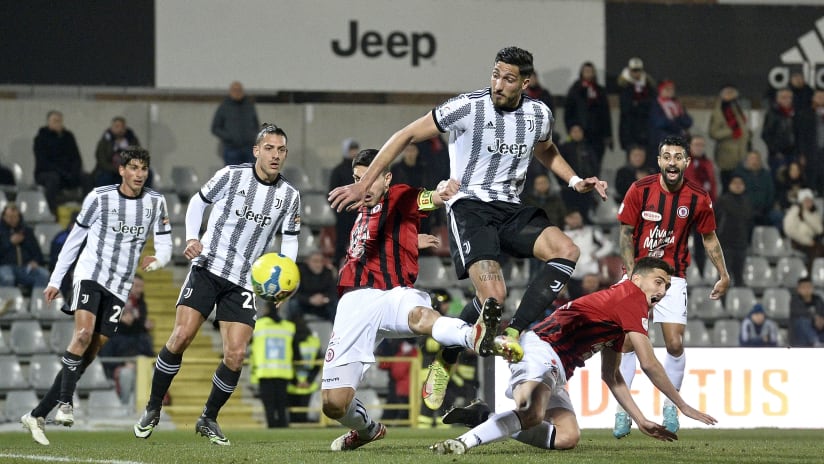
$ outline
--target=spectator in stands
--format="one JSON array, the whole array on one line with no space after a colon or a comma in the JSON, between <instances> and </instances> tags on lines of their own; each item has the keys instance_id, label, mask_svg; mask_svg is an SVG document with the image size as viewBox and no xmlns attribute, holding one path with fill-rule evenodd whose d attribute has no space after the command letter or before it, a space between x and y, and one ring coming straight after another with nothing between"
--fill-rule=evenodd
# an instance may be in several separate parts
<instances>
[{"instance_id":1,"label":"spectator in stands","mask_svg":"<svg viewBox=\"0 0 824 464\"><path fill-rule=\"evenodd\" d=\"M567 131L571 133L573 125L579 125L583 130L583 135L595 154L599 168L603 158L606 147L612 148L612 130L610 110L605 88L598 84L596 70L594 64L590 62L584 62L580 67L578 79L571 86L568 91L565 105L564 120ZM579 171L577 175L582 175Z\"/></svg>"},{"instance_id":2,"label":"spectator in stands","mask_svg":"<svg viewBox=\"0 0 824 464\"><path fill-rule=\"evenodd\" d=\"M323 254L317 250L313 250L305 260L298 263L298 267L301 277L301 282L296 293L291 299L289 312L290 316L299 314L303 316L311 315L334 322L337 302L337 271L333 265L329 264Z\"/></svg>"},{"instance_id":3,"label":"spectator in stands","mask_svg":"<svg viewBox=\"0 0 824 464\"><path fill-rule=\"evenodd\" d=\"M525 94L531 98L541 101L547 105L551 111L555 114L554 100L549 90L541 85L538 78L537 72L533 71L528 78L529 80L527 87L524 92Z\"/></svg>"},{"instance_id":4,"label":"spectator in stands","mask_svg":"<svg viewBox=\"0 0 824 464\"><path fill-rule=\"evenodd\" d=\"M784 232L791 240L792 247L804 253L808 263L811 267L812 259L824 256L824 245L821 240L824 233L824 224L821 213L815 205L812 191L808 189L801 189L797 195L798 202L789 208L784 216L783 221Z\"/></svg>"},{"instance_id":5,"label":"spectator in stands","mask_svg":"<svg viewBox=\"0 0 824 464\"><path fill-rule=\"evenodd\" d=\"M761 135L768 148L768 164L774 176L781 167L796 159L799 147L798 143L801 139L798 131L800 127L802 112L796 110L793 104L793 93L789 88L777 90L774 102L766 113Z\"/></svg>"},{"instance_id":6,"label":"spectator in stands","mask_svg":"<svg viewBox=\"0 0 824 464\"><path fill-rule=\"evenodd\" d=\"M251 379L251 384L259 384L259 396L265 410L265 415L268 428L281 428L289 426L289 419L287 387L294 377L294 369L293 362L299 355L299 349L295 341L296 328L293 322L281 318L276 307L271 303L266 303L264 314L256 320L250 351Z\"/></svg>"},{"instance_id":7,"label":"spectator in stands","mask_svg":"<svg viewBox=\"0 0 824 464\"><path fill-rule=\"evenodd\" d=\"M558 192L552 190L550 178L547 174L543 173L535 176L530 187L524 189L522 196L522 201L525 205L534 206L545 211L549 219L552 224L562 224L564 216L566 215L566 208Z\"/></svg>"},{"instance_id":8,"label":"spectator in stands","mask_svg":"<svg viewBox=\"0 0 824 464\"><path fill-rule=\"evenodd\" d=\"M408 144L401 153L401 159L394 163L390 168L393 183L398 184L406 184L414 187L423 188L427 186L434 187L441 179L433 179L429 172L429 167L419 155L420 151L417 144ZM428 216L421 220L420 232L426 234L431 233L432 229Z\"/></svg>"},{"instance_id":9,"label":"spectator in stands","mask_svg":"<svg viewBox=\"0 0 824 464\"><path fill-rule=\"evenodd\" d=\"M624 68L618 78L620 113L619 131L621 147L629 154L633 146L647 147L649 143L649 120L652 105L657 96L655 80L646 73L643 66L643 61L637 57L633 57L628 61L628 66Z\"/></svg>"},{"instance_id":10,"label":"spectator in stands","mask_svg":"<svg viewBox=\"0 0 824 464\"><path fill-rule=\"evenodd\" d=\"M47 115L47 125L40 128L34 140L35 169L34 178L36 183L44 187L45 195L52 213L56 215L57 208L61 199L60 195L65 191L80 188L83 195L91 190L90 176L83 171L82 160L78 146L73 133L65 128L63 122L63 113L52 109Z\"/></svg>"},{"instance_id":11,"label":"spectator in stands","mask_svg":"<svg viewBox=\"0 0 824 464\"><path fill-rule=\"evenodd\" d=\"M628 189L634 182L640 179L656 172L656 171L646 165L646 147L639 145L633 145L628 150L627 163L617 170L615 181L615 200L617 204L621 204Z\"/></svg>"},{"instance_id":12,"label":"spectator in stands","mask_svg":"<svg viewBox=\"0 0 824 464\"><path fill-rule=\"evenodd\" d=\"M778 340L778 324L773 320L768 318L762 304L756 303L745 318L741 321L740 340L741 347L772 347L777 346Z\"/></svg>"},{"instance_id":13,"label":"spectator in stands","mask_svg":"<svg viewBox=\"0 0 824 464\"><path fill-rule=\"evenodd\" d=\"M792 161L782 168L776 177L776 199L780 208L785 211L797 202L797 196L800 190L808 187L802 167L799 161Z\"/></svg>"},{"instance_id":14,"label":"spectator in stands","mask_svg":"<svg viewBox=\"0 0 824 464\"><path fill-rule=\"evenodd\" d=\"M730 177L737 166L744 160L751 141L751 133L747 125L747 118L740 105L738 91L733 85L724 85L710 115L709 136L716 142L715 151L715 160L720 171L721 185L725 190L729 184Z\"/></svg>"},{"instance_id":15,"label":"spectator in stands","mask_svg":"<svg viewBox=\"0 0 824 464\"><path fill-rule=\"evenodd\" d=\"M798 344L792 346L809 347L824 347L824 309L819 308L815 310L811 318L808 318L798 339Z\"/></svg>"},{"instance_id":16,"label":"spectator in stands","mask_svg":"<svg viewBox=\"0 0 824 464\"><path fill-rule=\"evenodd\" d=\"M148 308L144 296L145 283L141 275L135 274L132 287L121 313L117 330L101 349L98 355L102 358L129 358L137 356L156 357L150 332L154 326L153 321L148 318ZM102 362L107 376L115 381L116 388L121 400L124 405L133 405L136 379L136 364L134 360L122 360Z\"/></svg>"},{"instance_id":17,"label":"spectator in stands","mask_svg":"<svg viewBox=\"0 0 824 464\"><path fill-rule=\"evenodd\" d=\"M0 187L16 187L16 181L14 171L9 167L4 164L0 164ZM6 189L0 188L1 191Z\"/></svg>"},{"instance_id":18,"label":"spectator in stands","mask_svg":"<svg viewBox=\"0 0 824 464\"><path fill-rule=\"evenodd\" d=\"M734 172L731 176L726 192L722 194L714 208L716 216L718 238L724 252L726 262L730 273L733 286L743 286L744 265L754 224L753 210L750 199L745 193L746 185L743 178Z\"/></svg>"},{"instance_id":19,"label":"spectator in stands","mask_svg":"<svg viewBox=\"0 0 824 464\"><path fill-rule=\"evenodd\" d=\"M808 185L820 196L824 195L824 90L816 90L812 99L812 107L806 114L800 146L801 153L803 157L802 161L803 169Z\"/></svg>"},{"instance_id":20,"label":"spectator in stands","mask_svg":"<svg viewBox=\"0 0 824 464\"><path fill-rule=\"evenodd\" d=\"M569 139L558 147L559 152L573 170L580 176L586 178L599 176L599 161L595 150L586 138L583 126L574 122L569 129ZM590 195L581 195L572 189L561 189L561 198L569 210L578 210L585 219L589 220L589 212L595 207L595 198Z\"/></svg>"},{"instance_id":21,"label":"spectator in stands","mask_svg":"<svg viewBox=\"0 0 824 464\"><path fill-rule=\"evenodd\" d=\"M599 275L599 260L612 253L614 247L612 242L597 228L590 225L585 225L579 211L568 211L564 219L564 233L571 238L580 251L580 255L575 268L567 284L567 289L571 299L575 299L585 294L582 285L582 281L585 275L590 274Z\"/></svg>"},{"instance_id":22,"label":"spectator in stands","mask_svg":"<svg viewBox=\"0 0 824 464\"><path fill-rule=\"evenodd\" d=\"M791 296L790 305L790 314L789 337L790 346L813 346L814 339L808 335L813 322L813 318L816 313L821 315L824 320L824 300L815 291L812 281L809 277L802 277L798 281L795 293ZM824 323L819 328L819 333L824 333Z\"/></svg>"},{"instance_id":23,"label":"spectator in stands","mask_svg":"<svg viewBox=\"0 0 824 464\"><path fill-rule=\"evenodd\" d=\"M814 92L811 86L807 84L803 72L797 71L791 73L790 78L790 89L793 95L793 107L799 110L802 110L810 108Z\"/></svg>"},{"instance_id":24,"label":"spectator in stands","mask_svg":"<svg viewBox=\"0 0 824 464\"><path fill-rule=\"evenodd\" d=\"M332 170L329 181L329 191L341 186L352 184L352 161L354 157L358 152L360 147L359 143L353 138L347 138L342 143L342 161ZM335 228L336 234L335 250L333 259L333 263L336 267L340 266L348 248L351 230L358 212L344 210L335 212L337 219Z\"/></svg>"},{"instance_id":25,"label":"spectator in stands","mask_svg":"<svg viewBox=\"0 0 824 464\"><path fill-rule=\"evenodd\" d=\"M255 161L252 150L258 133L260 129L260 125L254 102L245 94L243 86L240 82L235 81L230 84L228 95L219 106L214 115L211 126L211 132L220 139L224 163L226 165L232 165Z\"/></svg>"},{"instance_id":26,"label":"spectator in stands","mask_svg":"<svg viewBox=\"0 0 824 464\"><path fill-rule=\"evenodd\" d=\"M715 167L712 160L706 156L706 141L703 136L695 134L690 137L690 151L691 161L684 172L684 177L688 180L695 182L710 195L710 198L714 205L717 199L717 186L715 172ZM693 262L702 274L706 260L706 255L701 234L694 230L693 237L693 251L691 254Z\"/></svg>"},{"instance_id":27,"label":"spectator in stands","mask_svg":"<svg viewBox=\"0 0 824 464\"><path fill-rule=\"evenodd\" d=\"M753 210L753 217L755 225L769 225L780 227L782 213L775 208L775 186L769 170L763 166L761 154L755 150L751 150L743 161L733 173L742 177L746 186L746 193L750 200Z\"/></svg>"},{"instance_id":28,"label":"spectator in stands","mask_svg":"<svg viewBox=\"0 0 824 464\"><path fill-rule=\"evenodd\" d=\"M651 107L649 126L650 137L648 147L648 155L653 153L653 156L648 156L647 165L653 168L657 167L657 158L659 146L659 142L668 136L677 136L688 139L689 130L693 124L692 118L676 96L676 87L674 81L666 79L660 82L658 86L658 95Z\"/></svg>"},{"instance_id":29,"label":"spectator in stands","mask_svg":"<svg viewBox=\"0 0 824 464\"><path fill-rule=\"evenodd\" d=\"M45 288L48 283L49 278L41 248L35 236L32 228L25 224L21 212L15 203L7 203L3 210L0 220L0 286L23 286L29 293L32 287Z\"/></svg>"},{"instance_id":30,"label":"spectator in stands","mask_svg":"<svg viewBox=\"0 0 824 464\"><path fill-rule=\"evenodd\" d=\"M305 408L309 406L311 395L321 387L317 378L321 365L313 363L323 359L323 346L318 335L309 328L302 314L291 314L290 319L295 325L295 342L297 346L297 353L294 357L294 380L287 385L287 392L289 400L289 408L298 407ZM299 423L309 422L307 412L299 412L290 412L290 422Z\"/></svg>"},{"instance_id":31,"label":"spectator in stands","mask_svg":"<svg viewBox=\"0 0 824 464\"><path fill-rule=\"evenodd\" d=\"M130 146L139 146L140 142L134 133L131 128L127 127L125 118L121 116L115 116L111 121L110 127L105 130L97 144L95 152L96 156L96 164L91 174L94 186L102 186L106 185L119 184L121 180L118 170L120 163L120 152ZM147 186L152 187L148 181Z\"/></svg>"}]
</instances>

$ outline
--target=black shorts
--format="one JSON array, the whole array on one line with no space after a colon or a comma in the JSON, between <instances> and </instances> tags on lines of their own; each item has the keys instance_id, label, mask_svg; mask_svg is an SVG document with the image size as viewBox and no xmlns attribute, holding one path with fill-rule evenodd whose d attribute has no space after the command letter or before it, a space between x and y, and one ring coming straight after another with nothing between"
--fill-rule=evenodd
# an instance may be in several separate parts
<instances>
[{"instance_id":1,"label":"black shorts","mask_svg":"<svg viewBox=\"0 0 824 464\"><path fill-rule=\"evenodd\" d=\"M451 205L449 216L450 238L450 248L458 279L468 278L468 268L474 262L480 260L497 260L503 251L516 258L534 257L534 244L544 229L552 225L543 210L535 207L499 201L487 202L478 200L462 199Z\"/></svg>"},{"instance_id":2,"label":"black shorts","mask_svg":"<svg viewBox=\"0 0 824 464\"><path fill-rule=\"evenodd\" d=\"M215 320L220 321L244 323L254 328L256 317L256 305L254 292L215 275L202 267L192 266L183 285L177 304L190 307L201 313L206 319L216 308L216 315Z\"/></svg>"},{"instance_id":3,"label":"black shorts","mask_svg":"<svg viewBox=\"0 0 824 464\"><path fill-rule=\"evenodd\" d=\"M124 302L115 296L108 290L94 280L82 280L74 284L70 309L73 313L78 310L84 310L93 313L96 317L94 329L94 333L98 333L110 338L116 331L119 320L124 307Z\"/></svg>"}]
</instances>

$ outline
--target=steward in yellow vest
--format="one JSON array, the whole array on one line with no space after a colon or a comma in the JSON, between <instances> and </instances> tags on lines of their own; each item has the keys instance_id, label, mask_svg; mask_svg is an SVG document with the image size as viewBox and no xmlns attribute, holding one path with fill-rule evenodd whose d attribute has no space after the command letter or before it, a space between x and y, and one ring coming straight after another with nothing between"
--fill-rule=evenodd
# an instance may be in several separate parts
<instances>
[{"instance_id":1,"label":"steward in yellow vest","mask_svg":"<svg viewBox=\"0 0 824 464\"><path fill-rule=\"evenodd\" d=\"M311 331L301 313L297 312L291 318L296 328L295 340L297 341L299 358L295 355L295 378L288 384L289 407L309 407L311 395L319 389L320 385L317 378L320 370L323 353L320 339L317 334ZM307 412L291 412L291 422L308 422Z\"/></svg>"},{"instance_id":2,"label":"steward in yellow vest","mask_svg":"<svg viewBox=\"0 0 824 464\"><path fill-rule=\"evenodd\" d=\"M287 390L287 386L294 377L294 369L293 365L295 350L295 324L289 321L281 319L273 305L267 304L269 312L256 321L251 347L250 362L252 367L251 376L251 384L259 384L259 394L265 410L267 424L268 428L283 427L288 427L289 423Z\"/></svg>"}]
</instances>

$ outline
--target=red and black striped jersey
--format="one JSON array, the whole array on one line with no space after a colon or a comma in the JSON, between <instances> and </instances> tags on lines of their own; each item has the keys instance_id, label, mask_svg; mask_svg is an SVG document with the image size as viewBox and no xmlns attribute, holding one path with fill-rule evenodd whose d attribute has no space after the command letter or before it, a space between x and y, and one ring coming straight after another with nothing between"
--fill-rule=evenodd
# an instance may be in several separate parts
<instances>
[{"instance_id":1,"label":"red and black striped jersey","mask_svg":"<svg viewBox=\"0 0 824 464\"><path fill-rule=\"evenodd\" d=\"M661 186L658 173L640 179L631 185L618 211L618 222L634 227L633 238L635 260L648 256L659 258L669 263L675 270L674 276L685 277L690 258L688 247L688 239L692 229L702 234L712 232L717 228L709 194L693 181L686 179L680 189L672 193Z\"/></svg>"},{"instance_id":2,"label":"red and black striped jersey","mask_svg":"<svg viewBox=\"0 0 824 464\"><path fill-rule=\"evenodd\" d=\"M560 307L544 320L536 323L532 330L543 340L551 344L563 364L567 379L571 378L575 368L584 366L585 361L605 348L610 347L619 352L623 347L625 332L638 332L648 335L649 309L645 294L630 280L625 280L610 287L574 300Z\"/></svg>"},{"instance_id":3,"label":"red and black striped jersey","mask_svg":"<svg viewBox=\"0 0 824 464\"><path fill-rule=\"evenodd\" d=\"M368 287L380 289L389 289L400 286L411 287L417 279L418 269L418 236L421 218L426 214L419 210L418 198L423 190L403 184L389 186L388 191L380 203L371 208L361 207L350 234L350 242L345 262L341 269L338 284L338 290L341 295L350 287Z\"/></svg>"}]
</instances>

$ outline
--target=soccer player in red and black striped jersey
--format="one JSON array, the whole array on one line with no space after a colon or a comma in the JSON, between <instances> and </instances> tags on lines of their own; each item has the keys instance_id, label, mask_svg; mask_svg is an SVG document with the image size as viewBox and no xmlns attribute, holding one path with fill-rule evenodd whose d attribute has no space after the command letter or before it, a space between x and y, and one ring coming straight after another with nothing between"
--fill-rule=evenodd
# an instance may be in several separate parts
<instances>
[{"instance_id":1,"label":"soccer player in red and black striped jersey","mask_svg":"<svg viewBox=\"0 0 824 464\"><path fill-rule=\"evenodd\" d=\"M375 362L374 348L383 338L406 338L418 335L430 335L443 346L459 346L479 351L482 345L491 349L501 315L499 306L485 307L477 324L471 325L459 319L442 316L432 308L430 295L413 287L418 271L418 247L437 246L437 237L419 234L421 217L442 205L446 199L439 192L420 189L401 184L390 186L393 174L384 168L381 175L365 185L365 194L350 236L350 243L345 262L340 271L338 289L341 296L323 366L322 381L323 413L352 430L331 442L332 451L352 450L385 436L385 425L371 420L362 402L354 396L364 372ZM352 161L354 182L364 182L363 177L379 150L369 149L358 153Z\"/></svg>"},{"instance_id":2,"label":"soccer player in red and black striped jersey","mask_svg":"<svg viewBox=\"0 0 824 464\"><path fill-rule=\"evenodd\" d=\"M690 259L687 243L693 228L701 235L708 256L718 272L719 277L710 294L710 299L719 299L727 292L730 282L721 246L715 232L716 224L710 196L697 183L684 178L684 171L690 163L689 144L680 137L672 136L660 141L658 160L660 173L644 177L631 185L618 211L620 226L620 253L628 275L638 259L649 256L663 259L674 268L672 283L664 299L656 305L653 320L661 325L667 351L663 366L672 382L680 391L685 371L685 358L683 340L687 319L687 284L685 278ZM626 344L621 368L624 378L630 387L636 371L636 359L631 344ZM677 410L671 401L665 401L663 410L664 424L670 431L675 432L679 429ZM617 413L613 433L617 439L629 434L631 423L626 413L620 409Z\"/></svg>"},{"instance_id":3,"label":"soccer player in red and black striped jersey","mask_svg":"<svg viewBox=\"0 0 824 464\"><path fill-rule=\"evenodd\" d=\"M663 298L669 286L673 269L665 260L647 257L639 260L629 278L608 288L569 302L535 325L519 338L525 354L521 362L510 364L511 375L510 387L517 409L493 415L458 438L437 443L430 448L437 454L462 454L471 448L512 436L519 441L542 449L572 449L580 441L580 428L565 385L577 367L582 367L587 359L600 352L602 378L618 402L624 406L644 434L663 441L673 441L678 437L662 425L646 419L638 407L620 373L619 364L623 344L633 343L644 370L654 385L681 408L685 415L708 425L717 423L713 417L697 410L685 403L655 357L648 335L649 314L652 307Z\"/></svg>"}]
</instances>

